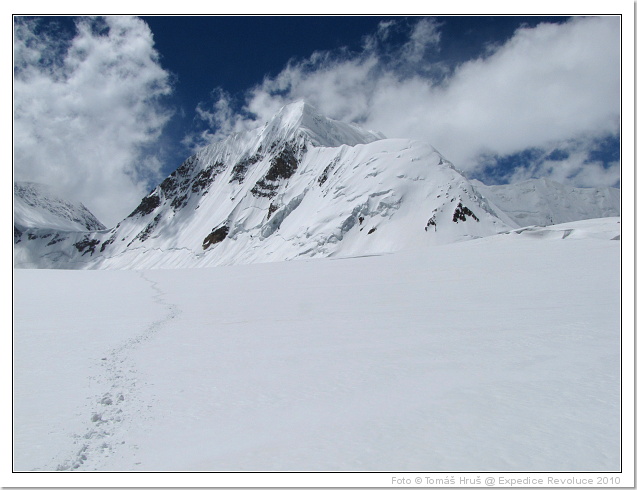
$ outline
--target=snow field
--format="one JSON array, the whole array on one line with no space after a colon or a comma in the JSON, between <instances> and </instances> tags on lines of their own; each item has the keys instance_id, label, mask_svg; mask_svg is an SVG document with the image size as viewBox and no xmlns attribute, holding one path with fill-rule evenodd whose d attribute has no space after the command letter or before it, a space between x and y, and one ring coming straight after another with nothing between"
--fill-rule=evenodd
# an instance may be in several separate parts
<instances>
[{"instance_id":1,"label":"snow field","mask_svg":"<svg viewBox=\"0 0 637 490\"><path fill-rule=\"evenodd\" d=\"M499 235L483 239L387 255L197 269L128 271L15 271L15 469L258 471L511 471L604 471L620 469L620 250L618 219L602 219ZM115 396L127 389L119 422L102 402L105 392ZM135 372L121 378L102 358L114 359ZM110 429L100 437L89 436L92 426ZM109 423L95 424L90 418L103 412ZM85 459L73 469L86 439Z\"/></svg>"},{"instance_id":2,"label":"snow field","mask_svg":"<svg viewBox=\"0 0 637 490\"><path fill-rule=\"evenodd\" d=\"M109 271L104 274L47 270L23 270L15 274L13 355L14 385L14 471L72 469L79 464L84 464L90 452L108 453L123 420L131 415L125 411L136 391L137 369L124 354L149 334L165 314L153 298L156 293L139 274L119 271Z\"/></svg>"}]
</instances>

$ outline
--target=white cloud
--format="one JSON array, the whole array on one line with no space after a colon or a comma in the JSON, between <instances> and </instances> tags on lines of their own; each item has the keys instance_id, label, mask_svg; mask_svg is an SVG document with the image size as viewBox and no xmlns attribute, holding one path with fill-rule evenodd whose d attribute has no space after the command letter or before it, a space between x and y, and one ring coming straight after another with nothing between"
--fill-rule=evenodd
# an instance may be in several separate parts
<instances>
[{"instance_id":1,"label":"white cloud","mask_svg":"<svg viewBox=\"0 0 637 490\"><path fill-rule=\"evenodd\" d=\"M423 123L417 130L432 139L465 169L471 169L476 163L475 157L482 149L502 154L514 153L528 147L549 145L565 139L619 131L620 75L619 22L617 18L582 18L562 24L541 24L534 28L521 29L503 46L487 58L471 61L459 67L445 85L426 92L418 108L424 112ZM377 119L381 122L386 105L377 108ZM410 130L395 122L396 130Z\"/></svg>"},{"instance_id":2,"label":"white cloud","mask_svg":"<svg viewBox=\"0 0 637 490\"><path fill-rule=\"evenodd\" d=\"M534 28L521 29L506 43L487 57L467 62L458 67L442 84L437 85L425 78L412 78L403 82L386 77L379 79L377 97L372 98L372 110L366 124L376 126L387 135L421 138L428 140L461 168L472 171L479 163L479 155L484 152L506 155L518 152L530 147L543 147L567 139L617 133L619 125L620 95L619 22L617 18L578 18L564 24L541 24Z\"/></svg>"},{"instance_id":3,"label":"white cloud","mask_svg":"<svg viewBox=\"0 0 637 490\"><path fill-rule=\"evenodd\" d=\"M310 59L291 63L275 77L266 79L247 94L243 110L259 123L265 122L281 105L303 97L330 117L358 123L370 129L379 130L388 136L423 139L429 142L460 168L470 172L479 172L485 165L484 154L502 156L515 154L529 148L551 148L563 141L583 141L619 134L620 92L620 17L584 17L571 19L563 24L540 24L532 28L521 28L502 46L485 46L485 55L453 67L431 62L428 54L437 50L444 41L438 25L429 19L424 19L414 25L405 43L390 50L383 43L398 26L395 22L381 23L377 32L364 39L362 53L315 53ZM553 175L563 175L573 183L594 185L597 176L604 182L613 180L614 167L606 168L582 154L567 161L554 163ZM237 127L243 113L232 112L223 116L233 119L233 127ZM578 166L580 171L558 169L569 166Z\"/></svg>"},{"instance_id":4,"label":"white cloud","mask_svg":"<svg viewBox=\"0 0 637 490\"><path fill-rule=\"evenodd\" d=\"M83 202L107 225L112 225L131 211L146 193L148 182L158 176L161 170L161 162L145 150L156 142L170 115L161 106L160 99L171 92L169 74L160 66L150 30L144 22L134 17L113 17L102 19L77 18L77 35L65 41L46 31L36 33L37 25L34 21L17 20L15 26L14 48L15 60L14 90L14 170L16 180L25 180L54 184L66 195Z\"/></svg>"},{"instance_id":5,"label":"white cloud","mask_svg":"<svg viewBox=\"0 0 637 490\"><path fill-rule=\"evenodd\" d=\"M416 23L410 35L407 43L402 47L401 54L402 58L407 62L412 64L421 63L429 50L436 49L440 42L440 34L437 23L426 18Z\"/></svg>"}]
</instances>

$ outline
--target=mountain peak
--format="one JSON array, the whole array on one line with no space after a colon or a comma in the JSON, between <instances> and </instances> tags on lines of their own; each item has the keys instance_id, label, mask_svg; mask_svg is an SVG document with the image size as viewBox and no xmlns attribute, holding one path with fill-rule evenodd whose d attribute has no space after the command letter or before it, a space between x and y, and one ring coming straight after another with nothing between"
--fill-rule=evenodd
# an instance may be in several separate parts
<instances>
[{"instance_id":1,"label":"mountain peak","mask_svg":"<svg viewBox=\"0 0 637 490\"><path fill-rule=\"evenodd\" d=\"M355 125L335 120L323 115L312 105L302 99L283 106L266 125L263 135L266 144L273 140L287 140L296 136L304 136L313 146L336 147L343 145L354 146L358 144L364 144L385 138L381 133L365 130Z\"/></svg>"},{"instance_id":2,"label":"mountain peak","mask_svg":"<svg viewBox=\"0 0 637 490\"><path fill-rule=\"evenodd\" d=\"M300 99L284 106L280 109L275 116L294 124L302 124L304 118L312 117L313 115L317 115L321 116L316 108L303 99Z\"/></svg>"}]
</instances>

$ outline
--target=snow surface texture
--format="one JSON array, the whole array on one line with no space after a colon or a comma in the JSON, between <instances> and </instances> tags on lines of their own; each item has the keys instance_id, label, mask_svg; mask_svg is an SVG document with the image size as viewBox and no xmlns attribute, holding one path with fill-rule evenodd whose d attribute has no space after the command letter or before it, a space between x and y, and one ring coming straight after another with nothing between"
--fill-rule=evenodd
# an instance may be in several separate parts
<instances>
[{"instance_id":1,"label":"snow surface texture","mask_svg":"<svg viewBox=\"0 0 637 490\"><path fill-rule=\"evenodd\" d=\"M181 270L107 271L15 270L14 381L14 469L85 471L229 470L476 471L603 471L620 470L620 225L616 217L543 227L532 226L482 239L379 256Z\"/></svg>"},{"instance_id":2,"label":"snow surface texture","mask_svg":"<svg viewBox=\"0 0 637 490\"><path fill-rule=\"evenodd\" d=\"M224 141L205 148L188 159L144 199L134 211L113 229L89 233L73 232L51 236L50 230L17 238L14 249L14 266L26 268L134 269L196 267L384 253L483 237L532 224L539 225L619 214L619 189L575 190L544 181L534 184L492 188L470 182L430 145L419 141L392 139L323 116L303 101L284 106L267 125L252 131L235 134Z\"/></svg>"}]
</instances>

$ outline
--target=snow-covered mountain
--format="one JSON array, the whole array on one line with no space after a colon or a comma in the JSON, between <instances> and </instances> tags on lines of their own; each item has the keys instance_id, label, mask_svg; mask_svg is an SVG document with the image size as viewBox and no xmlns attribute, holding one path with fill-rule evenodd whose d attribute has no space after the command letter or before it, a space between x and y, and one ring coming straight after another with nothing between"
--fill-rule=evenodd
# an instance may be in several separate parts
<instances>
[{"instance_id":1,"label":"snow-covered mountain","mask_svg":"<svg viewBox=\"0 0 637 490\"><path fill-rule=\"evenodd\" d=\"M609 187L595 188L578 188L567 186L545 178L527 180L513 184L488 186L476 180L471 181L475 188L494 205L504 212L519 226L539 225L543 226L595 218L619 216L620 208L620 193L619 189Z\"/></svg>"},{"instance_id":2,"label":"snow-covered mountain","mask_svg":"<svg viewBox=\"0 0 637 490\"><path fill-rule=\"evenodd\" d=\"M104 230L105 226L80 202L74 202L60 196L52 187L41 183L25 182L14 182L14 261L16 267L47 267L51 260L47 258L51 248L59 248L69 247L82 232ZM63 260L60 266L64 267L63 263L68 262ZM67 253L64 257L70 257Z\"/></svg>"},{"instance_id":3,"label":"snow-covered mountain","mask_svg":"<svg viewBox=\"0 0 637 490\"><path fill-rule=\"evenodd\" d=\"M52 229L60 231L85 231L102 230L106 227L80 202L72 202L60 196L49 186L42 184L30 182L14 182L14 226L22 231L29 229Z\"/></svg>"},{"instance_id":4,"label":"snow-covered mountain","mask_svg":"<svg viewBox=\"0 0 637 490\"><path fill-rule=\"evenodd\" d=\"M70 234L64 242L33 241L16 245L15 262L17 266L77 268L123 268L192 267L287 260L312 257L369 255L487 236L520 226L519 210L506 206L506 199L489 199L488 188L470 182L433 148L424 142L402 139L386 139L380 134L327 118L306 103L300 101L283 107L266 125L253 131L238 133L221 142L210 145L189 158L144 199L132 213L111 230ZM537 203L527 198L528 215L540 215ZM566 196L553 201L568 208L571 202Z\"/></svg>"}]
</instances>

